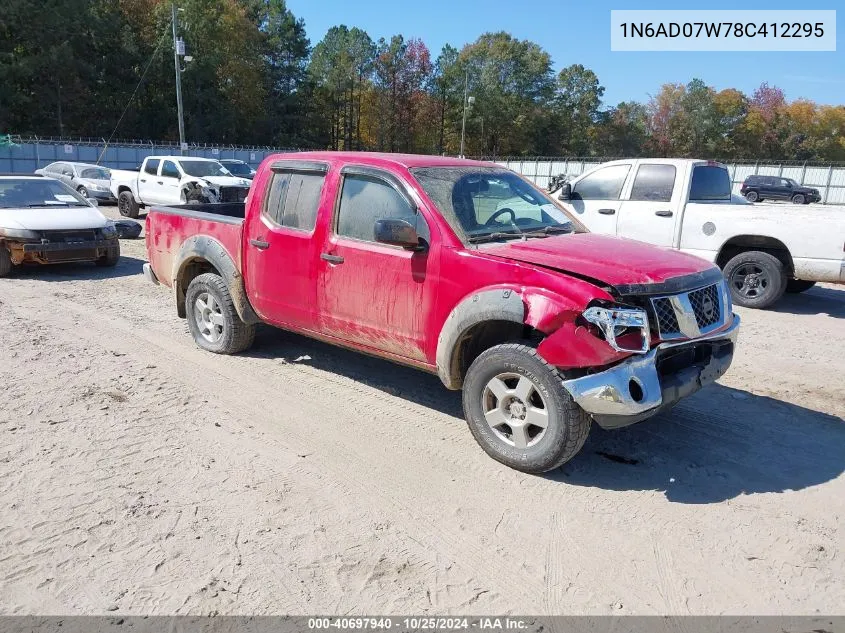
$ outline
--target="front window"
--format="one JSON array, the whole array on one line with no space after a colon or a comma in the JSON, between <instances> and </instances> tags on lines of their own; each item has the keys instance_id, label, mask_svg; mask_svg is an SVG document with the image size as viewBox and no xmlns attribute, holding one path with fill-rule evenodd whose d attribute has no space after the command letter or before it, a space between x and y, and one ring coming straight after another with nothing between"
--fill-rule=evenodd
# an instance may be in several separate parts
<instances>
[{"instance_id":1,"label":"front window","mask_svg":"<svg viewBox=\"0 0 845 633\"><path fill-rule=\"evenodd\" d=\"M109 172L103 168L83 168L80 174L81 178L96 180L108 180L110 176Z\"/></svg>"},{"instance_id":2,"label":"front window","mask_svg":"<svg viewBox=\"0 0 845 633\"><path fill-rule=\"evenodd\" d=\"M0 180L0 208L39 208L62 207L86 207L90 206L86 200L76 192L58 181L46 178L42 179L38 178L9 178Z\"/></svg>"},{"instance_id":3,"label":"front window","mask_svg":"<svg viewBox=\"0 0 845 633\"><path fill-rule=\"evenodd\" d=\"M231 162L225 164L225 168L231 173L238 176L250 176L252 172L251 168L247 164L240 162Z\"/></svg>"},{"instance_id":4,"label":"front window","mask_svg":"<svg viewBox=\"0 0 845 633\"><path fill-rule=\"evenodd\" d=\"M184 160L179 161L183 171L188 175L198 177L231 176L232 174L220 163L216 161Z\"/></svg>"},{"instance_id":5,"label":"front window","mask_svg":"<svg viewBox=\"0 0 845 633\"><path fill-rule=\"evenodd\" d=\"M570 218L545 194L512 172L492 167L426 167L412 169L412 173L424 190L458 234L470 242L526 236L537 237L556 232L572 232L575 228Z\"/></svg>"}]
</instances>

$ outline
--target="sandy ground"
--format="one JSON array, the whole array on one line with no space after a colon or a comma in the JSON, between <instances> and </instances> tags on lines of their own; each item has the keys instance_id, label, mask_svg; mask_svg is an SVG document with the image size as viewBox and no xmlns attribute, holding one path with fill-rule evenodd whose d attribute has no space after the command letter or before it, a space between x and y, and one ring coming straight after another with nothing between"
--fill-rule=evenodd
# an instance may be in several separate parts
<instances>
[{"instance_id":1,"label":"sandy ground","mask_svg":"<svg viewBox=\"0 0 845 633\"><path fill-rule=\"evenodd\" d=\"M124 259L108 272L88 265L26 270L0 283L0 613L77 614L192 614L437 613L470 614L845 614L845 556L842 525L845 514L845 287L822 287L787 299L773 312L738 310L745 321L734 366L724 378L660 418L613 433L594 428L581 455L545 478L517 473L489 459L474 442L461 419L459 394L444 390L437 378L265 327L250 352L236 357L218 357L196 349L166 290L149 285L140 275L144 252L141 240L123 243Z\"/></svg>"}]
</instances>

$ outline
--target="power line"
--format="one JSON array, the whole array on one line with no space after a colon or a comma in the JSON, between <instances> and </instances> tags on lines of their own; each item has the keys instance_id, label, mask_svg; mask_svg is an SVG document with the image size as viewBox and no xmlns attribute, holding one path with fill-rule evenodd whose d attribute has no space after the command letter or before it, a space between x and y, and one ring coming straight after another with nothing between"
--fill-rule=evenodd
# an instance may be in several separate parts
<instances>
[{"instance_id":1,"label":"power line","mask_svg":"<svg viewBox=\"0 0 845 633\"><path fill-rule=\"evenodd\" d=\"M148 71L160 49L167 35L167 28L158 43L143 72L141 77L125 107L116 125L105 144L103 149L96 162L98 165L106 151L108 146L132 102L138 90L143 82Z\"/></svg>"}]
</instances>

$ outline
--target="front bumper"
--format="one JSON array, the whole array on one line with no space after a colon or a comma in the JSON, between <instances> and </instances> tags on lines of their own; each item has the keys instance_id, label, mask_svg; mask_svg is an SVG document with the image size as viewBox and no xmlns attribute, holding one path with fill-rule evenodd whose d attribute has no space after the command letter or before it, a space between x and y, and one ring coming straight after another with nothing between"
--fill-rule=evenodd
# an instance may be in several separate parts
<instances>
[{"instance_id":1,"label":"front bumper","mask_svg":"<svg viewBox=\"0 0 845 633\"><path fill-rule=\"evenodd\" d=\"M604 428L619 428L647 419L716 380L726 372L731 363L741 319L736 314L728 328L693 340L660 344L645 355L632 357L605 371L565 381L564 386L579 406L592 415L596 422Z\"/></svg>"},{"instance_id":2,"label":"front bumper","mask_svg":"<svg viewBox=\"0 0 845 633\"><path fill-rule=\"evenodd\" d=\"M113 195L109 190L104 191L100 191L89 189L87 189L88 197L103 201L111 201L115 200Z\"/></svg>"}]
</instances>

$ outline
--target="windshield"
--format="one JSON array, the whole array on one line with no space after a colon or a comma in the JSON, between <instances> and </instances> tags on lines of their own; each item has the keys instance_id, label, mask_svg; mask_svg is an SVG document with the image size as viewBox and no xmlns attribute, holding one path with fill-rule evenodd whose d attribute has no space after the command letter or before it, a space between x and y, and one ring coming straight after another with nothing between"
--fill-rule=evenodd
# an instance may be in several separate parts
<instances>
[{"instance_id":1,"label":"windshield","mask_svg":"<svg viewBox=\"0 0 845 633\"><path fill-rule=\"evenodd\" d=\"M110 176L109 172L105 169L101 168L85 168L81 170L80 175L81 178L96 180L109 180Z\"/></svg>"},{"instance_id":2,"label":"windshield","mask_svg":"<svg viewBox=\"0 0 845 633\"><path fill-rule=\"evenodd\" d=\"M243 176L247 176L251 175L252 171L250 167L246 164L241 162L230 162L225 164L225 168L230 172L235 175Z\"/></svg>"},{"instance_id":3,"label":"windshield","mask_svg":"<svg viewBox=\"0 0 845 633\"><path fill-rule=\"evenodd\" d=\"M86 207L90 206L83 197L57 180L46 178L5 178L0 180L0 208L53 207Z\"/></svg>"},{"instance_id":4,"label":"windshield","mask_svg":"<svg viewBox=\"0 0 845 633\"><path fill-rule=\"evenodd\" d=\"M799 187L800 185L794 180L790 178L786 178L785 180L793 187Z\"/></svg>"},{"instance_id":5,"label":"windshield","mask_svg":"<svg viewBox=\"0 0 845 633\"><path fill-rule=\"evenodd\" d=\"M413 174L425 191L458 234L470 242L523 236L538 237L555 232L573 232L575 228L569 217L546 195L512 172L498 168L474 167L428 167L411 169Z\"/></svg>"},{"instance_id":6,"label":"windshield","mask_svg":"<svg viewBox=\"0 0 845 633\"><path fill-rule=\"evenodd\" d=\"M179 162L184 172L188 175L196 177L231 176L231 173L220 163L216 161L184 160L180 160Z\"/></svg>"}]
</instances>

